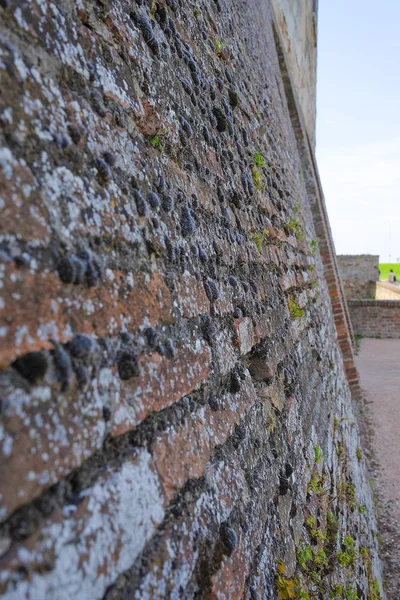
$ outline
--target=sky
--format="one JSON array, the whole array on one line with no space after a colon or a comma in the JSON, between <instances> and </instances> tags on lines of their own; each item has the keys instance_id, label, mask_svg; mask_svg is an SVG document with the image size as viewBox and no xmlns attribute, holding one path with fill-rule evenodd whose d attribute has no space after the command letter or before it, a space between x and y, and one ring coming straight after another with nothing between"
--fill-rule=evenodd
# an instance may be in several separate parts
<instances>
[{"instance_id":1,"label":"sky","mask_svg":"<svg viewBox=\"0 0 400 600\"><path fill-rule=\"evenodd\" d=\"M317 99L317 158L337 254L380 254L380 262L400 262L400 0L319 0Z\"/></svg>"}]
</instances>

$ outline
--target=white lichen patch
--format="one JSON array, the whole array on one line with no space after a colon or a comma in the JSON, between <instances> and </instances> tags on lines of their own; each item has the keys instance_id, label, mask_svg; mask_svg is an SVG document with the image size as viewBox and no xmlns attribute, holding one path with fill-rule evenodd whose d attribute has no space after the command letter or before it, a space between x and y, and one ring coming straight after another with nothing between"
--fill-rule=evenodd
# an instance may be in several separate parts
<instances>
[{"instance_id":1,"label":"white lichen patch","mask_svg":"<svg viewBox=\"0 0 400 600\"><path fill-rule=\"evenodd\" d=\"M102 416L105 405L112 410L119 400L120 382L111 369L103 368L84 393L80 394L72 404L64 395L57 396L49 386L43 385L35 386L30 393L20 389L14 389L3 380L1 394L5 401L4 424L0 439L0 489L2 493L0 504L4 514L8 514L24 501L31 499L41 492L44 486L54 483L78 466L96 450L101 447L106 433L106 423ZM14 472L22 494L17 497L6 473Z\"/></svg>"},{"instance_id":2,"label":"white lichen patch","mask_svg":"<svg viewBox=\"0 0 400 600\"><path fill-rule=\"evenodd\" d=\"M17 160L13 156L10 150L5 147L0 147L0 167L2 170L6 179L9 180L12 178L13 172L13 167L17 165Z\"/></svg>"},{"instance_id":3,"label":"white lichen patch","mask_svg":"<svg viewBox=\"0 0 400 600\"><path fill-rule=\"evenodd\" d=\"M70 600L72 591L75 600L96 600L102 598L107 587L116 577L130 566L153 534L157 525L162 521L164 514L164 501L160 491L158 480L151 466L151 458L147 451L141 451L115 471L110 470L90 488L81 494L83 502L77 506L66 506L61 514L44 526L35 549L31 550L21 545L10 562L7 589L2 596L4 600ZM35 567L45 563L52 554L55 558L54 567L50 572L35 572ZM16 572L22 565L33 573L29 580L19 579Z\"/></svg>"}]
</instances>

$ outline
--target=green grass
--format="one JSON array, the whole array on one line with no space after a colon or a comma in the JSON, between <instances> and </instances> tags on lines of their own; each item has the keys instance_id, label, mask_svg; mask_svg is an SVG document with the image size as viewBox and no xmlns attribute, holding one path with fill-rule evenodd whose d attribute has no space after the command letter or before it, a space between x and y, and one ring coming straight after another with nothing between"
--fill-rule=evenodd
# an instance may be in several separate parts
<instances>
[{"instance_id":1,"label":"green grass","mask_svg":"<svg viewBox=\"0 0 400 600\"><path fill-rule=\"evenodd\" d=\"M380 276L380 280L383 281L388 281L389 277L389 272L392 268L396 277L397 281L400 281L400 263L381 263L379 264Z\"/></svg>"}]
</instances>

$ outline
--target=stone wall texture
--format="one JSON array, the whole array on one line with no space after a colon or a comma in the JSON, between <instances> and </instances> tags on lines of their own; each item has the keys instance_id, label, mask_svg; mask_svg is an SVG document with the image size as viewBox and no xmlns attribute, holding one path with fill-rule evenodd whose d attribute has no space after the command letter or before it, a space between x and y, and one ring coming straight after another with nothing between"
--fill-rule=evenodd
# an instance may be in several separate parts
<instances>
[{"instance_id":1,"label":"stone wall texture","mask_svg":"<svg viewBox=\"0 0 400 600\"><path fill-rule=\"evenodd\" d=\"M337 256L341 278L347 300L354 299L375 299L376 291L376 283L379 279L379 256L371 255L339 255Z\"/></svg>"},{"instance_id":2,"label":"stone wall texture","mask_svg":"<svg viewBox=\"0 0 400 600\"><path fill-rule=\"evenodd\" d=\"M351 398L359 393L349 315L340 280L321 185L271 2L223 0L178 1L1 0L0 5L0 341L0 597L5 600L190 599L381 598L381 580L374 513Z\"/></svg>"},{"instance_id":3,"label":"stone wall texture","mask_svg":"<svg viewBox=\"0 0 400 600\"><path fill-rule=\"evenodd\" d=\"M365 337L378 338L400 338L400 304L399 300L354 300L349 302L349 308L355 334Z\"/></svg>"},{"instance_id":4,"label":"stone wall texture","mask_svg":"<svg viewBox=\"0 0 400 600\"><path fill-rule=\"evenodd\" d=\"M271 0L275 12L277 26L280 32L288 66L292 76L296 93L303 116L307 134L313 147L315 146L316 108L317 49L317 24L318 0L304 0L300 1L286 0Z\"/></svg>"}]
</instances>

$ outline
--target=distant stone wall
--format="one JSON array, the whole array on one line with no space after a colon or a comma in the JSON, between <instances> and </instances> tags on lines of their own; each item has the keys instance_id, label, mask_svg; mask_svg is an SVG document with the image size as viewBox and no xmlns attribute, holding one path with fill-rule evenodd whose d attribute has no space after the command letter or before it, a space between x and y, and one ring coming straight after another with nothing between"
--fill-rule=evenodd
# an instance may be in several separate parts
<instances>
[{"instance_id":1,"label":"distant stone wall","mask_svg":"<svg viewBox=\"0 0 400 600\"><path fill-rule=\"evenodd\" d=\"M354 331L356 335L360 335L364 337L381 338L400 338L400 302L395 300L350 300L349 305L350 313Z\"/></svg>"},{"instance_id":2,"label":"distant stone wall","mask_svg":"<svg viewBox=\"0 0 400 600\"><path fill-rule=\"evenodd\" d=\"M376 282L379 278L379 256L375 255L341 255L337 256L342 281L347 300L354 299L375 299L376 289Z\"/></svg>"},{"instance_id":3,"label":"distant stone wall","mask_svg":"<svg viewBox=\"0 0 400 600\"><path fill-rule=\"evenodd\" d=\"M385 282L376 282L376 300L393 300L400 301L400 285L396 285Z\"/></svg>"},{"instance_id":4,"label":"distant stone wall","mask_svg":"<svg viewBox=\"0 0 400 600\"><path fill-rule=\"evenodd\" d=\"M293 2L293 0L272 0L278 26L281 34L288 65L296 90L299 102L303 115L308 136L312 145L315 146L316 96L317 37L317 20L318 0L308 0L301 2Z\"/></svg>"}]
</instances>

